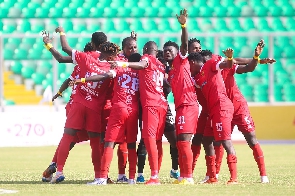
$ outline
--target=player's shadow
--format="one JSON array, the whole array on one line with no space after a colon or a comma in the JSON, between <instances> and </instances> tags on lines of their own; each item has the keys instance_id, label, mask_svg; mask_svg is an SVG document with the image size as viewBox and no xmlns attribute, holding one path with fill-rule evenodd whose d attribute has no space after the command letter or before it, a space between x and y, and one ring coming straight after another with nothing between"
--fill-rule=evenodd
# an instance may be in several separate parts
<instances>
[{"instance_id":1,"label":"player's shadow","mask_svg":"<svg viewBox=\"0 0 295 196\"><path fill-rule=\"evenodd\" d=\"M13 184L11 185L16 184L44 184L55 185L53 184L48 183L50 182L34 181L0 181L0 185L3 184L1 185L8 184ZM87 180L67 180L60 183L61 184L87 184L87 182L91 182L91 180L87 181Z\"/></svg>"}]
</instances>

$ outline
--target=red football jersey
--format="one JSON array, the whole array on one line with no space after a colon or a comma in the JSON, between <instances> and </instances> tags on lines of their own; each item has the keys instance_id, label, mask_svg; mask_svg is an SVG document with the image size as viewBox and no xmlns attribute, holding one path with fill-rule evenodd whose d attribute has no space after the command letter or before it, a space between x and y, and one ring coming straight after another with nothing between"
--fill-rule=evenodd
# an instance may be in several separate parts
<instances>
[{"instance_id":1,"label":"red football jersey","mask_svg":"<svg viewBox=\"0 0 295 196\"><path fill-rule=\"evenodd\" d=\"M224 69L221 71L225 86L227 95L229 98L233 103L235 105L236 101L237 103L238 101L240 106L240 102L246 102L246 100L240 91L237 85L235 80L234 75L235 74L238 67L237 63L236 65L235 63L234 66L230 69Z\"/></svg>"},{"instance_id":2,"label":"red football jersey","mask_svg":"<svg viewBox=\"0 0 295 196\"><path fill-rule=\"evenodd\" d=\"M80 69L78 65L77 64L74 68L73 72L72 73L69 78L69 79L73 80L81 78L79 76ZM77 85L76 84L72 87L72 91L69 99L68 104L72 104L73 100L73 97L76 93L76 89Z\"/></svg>"},{"instance_id":3,"label":"red football jersey","mask_svg":"<svg viewBox=\"0 0 295 196\"><path fill-rule=\"evenodd\" d=\"M202 112L209 113L207 106L207 102L206 99L203 94L200 88L196 88L196 92L198 101L201 106L202 106Z\"/></svg>"},{"instance_id":4,"label":"red football jersey","mask_svg":"<svg viewBox=\"0 0 295 196\"><path fill-rule=\"evenodd\" d=\"M167 108L167 101L164 95L163 88L163 81L165 72L165 68L164 66L157 58L146 54L141 57L142 62L144 59L148 64L148 65L145 69L141 70L139 70L139 78L140 100L143 107L146 106L160 106L166 108Z\"/></svg>"},{"instance_id":5,"label":"red football jersey","mask_svg":"<svg viewBox=\"0 0 295 196\"><path fill-rule=\"evenodd\" d=\"M76 93L74 97L74 102L78 102L98 112L100 112L105 103L108 88L110 83L110 79L98 82L93 82L79 83L76 89ZM94 75L106 73L110 68L110 64L106 61L99 61L99 59L93 58L93 56L88 53L81 52L73 50L72 58L75 63L76 61L80 68L79 76L85 78Z\"/></svg>"},{"instance_id":6,"label":"red football jersey","mask_svg":"<svg viewBox=\"0 0 295 196\"><path fill-rule=\"evenodd\" d=\"M175 108L177 108L182 105L192 105L196 103L197 103L197 96L195 90L194 82L191 76L190 67L190 65L187 57L181 56L180 52L174 59L172 63L172 67L170 71L169 72L168 82L170 83L172 89L173 97L174 95Z\"/></svg>"},{"instance_id":7,"label":"red football jersey","mask_svg":"<svg viewBox=\"0 0 295 196\"><path fill-rule=\"evenodd\" d=\"M213 111L217 111L226 110L229 108L233 108L233 105L231 101L227 96L225 87L219 66L220 64L224 59L221 57L217 58L208 60L203 66L200 71L196 76L195 80L198 86L200 86L202 90L203 94L206 99L209 112L212 114Z\"/></svg>"},{"instance_id":8,"label":"red football jersey","mask_svg":"<svg viewBox=\"0 0 295 196\"><path fill-rule=\"evenodd\" d=\"M116 71L116 77L114 80L114 95L112 101L114 106L124 107L128 106L129 107L133 107L137 108L139 103L138 104L139 94L139 81L138 70L134 70L130 68L126 68L118 67L113 71Z\"/></svg>"}]
</instances>

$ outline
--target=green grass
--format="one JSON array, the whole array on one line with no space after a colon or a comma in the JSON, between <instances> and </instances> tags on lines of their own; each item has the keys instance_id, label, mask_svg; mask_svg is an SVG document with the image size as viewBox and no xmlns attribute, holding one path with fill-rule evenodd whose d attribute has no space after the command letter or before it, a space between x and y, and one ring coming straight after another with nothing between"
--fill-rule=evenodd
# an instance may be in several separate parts
<instances>
[{"instance_id":1,"label":"green grass","mask_svg":"<svg viewBox=\"0 0 295 196\"><path fill-rule=\"evenodd\" d=\"M255 162L252 156L252 151L244 144L235 144L238 158L238 176L240 184L236 185L226 185L229 175L225 157L224 157L219 179L220 183L216 185L197 184L193 185L175 185L171 184L172 180L168 175L171 168L171 164L168 145L164 145L164 155L163 162L160 174L161 186L147 186L140 184L132 186L126 185L91 186L87 186L86 182L90 181L94 178L93 173L93 169L90 156L90 148L88 144L82 145L78 145L71 151L64 170L66 180L59 184L48 184L40 181L43 170L47 167L55 150L55 147L8 148L0 148L0 189L17 190L16 195L110 195L150 195L154 196L159 195L163 196L168 195L179 195L183 196L188 195L257 195L295 195L295 145L261 145L264 151L267 170L271 183L267 184L259 184L260 179L258 170ZM196 182L202 180L205 174L205 167L204 154L203 151L197 163L194 175ZM117 176L117 160L115 155L114 157L110 172L110 177L115 180ZM149 174L149 167L147 161L145 173L147 179Z\"/></svg>"}]
</instances>

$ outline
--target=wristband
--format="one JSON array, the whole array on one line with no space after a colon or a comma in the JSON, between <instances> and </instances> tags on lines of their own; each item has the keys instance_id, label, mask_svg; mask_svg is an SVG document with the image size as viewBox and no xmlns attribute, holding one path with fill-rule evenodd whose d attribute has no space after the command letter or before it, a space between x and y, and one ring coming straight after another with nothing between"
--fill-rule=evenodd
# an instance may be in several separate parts
<instances>
[{"instance_id":1,"label":"wristband","mask_svg":"<svg viewBox=\"0 0 295 196\"><path fill-rule=\"evenodd\" d=\"M117 62L118 66L124 68L125 68L129 66L129 63L127 62Z\"/></svg>"},{"instance_id":2,"label":"wristband","mask_svg":"<svg viewBox=\"0 0 295 196\"><path fill-rule=\"evenodd\" d=\"M186 23L182 25L181 24L181 28L185 28L186 27Z\"/></svg>"},{"instance_id":3,"label":"wristband","mask_svg":"<svg viewBox=\"0 0 295 196\"><path fill-rule=\"evenodd\" d=\"M113 75L112 78L115 78L116 76L116 72L113 70L109 70L109 72Z\"/></svg>"},{"instance_id":4,"label":"wristband","mask_svg":"<svg viewBox=\"0 0 295 196\"><path fill-rule=\"evenodd\" d=\"M48 50L49 50L54 47L53 46L51 43L50 43L48 43L43 46Z\"/></svg>"},{"instance_id":5,"label":"wristband","mask_svg":"<svg viewBox=\"0 0 295 196\"><path fill-rule=\"evenodd\" d=\"M56 93L61 96L62 96L62 93L59 91Z\"/></svg>"},{"instance_id":6,"label":"wristband","mask_svg":"<svg viewBox=\"0 0 295 196\"><path fill-rule=\"evenodd\" d=\"M260 58L258 58L258 62L260 65Z\"/></svg>"},{"instance_id":7,"label":"wristband","mask_svg":"<svg viewBox=\"0 0 295 196\"><path fill-rule=\"evenodd\" d=\"M228 60L233 60L233 57L229 58L226 59Z\"/></svg>"},{"instance_id":8,"label":"wristband","mask_svg":"<svg viewBox=\"0 0 295 196\"><path fill-rule=\"evenodd\" d=\"M60 36L65 35L67 35L63 32L60 32Z\"/></svg>"},{"instance_id":9,"label":"wristband","mask_svg":"<svg viewBox=\"0 0 295 196\"><path fill-rule=\"evenodd\" d=\"M253 56L254 59L257 60L259 59L259 56Z\"/></svg>"},{"instance_id":10,"label":"wristband","mask_svg":"<svg viewBox=\"0 0 295 196\"><path fill-rule=\"evenodd\" d=\"M86 79L85 78L81 78L81 82L84 83L86 82Z\"/></svg>"}]
</instances>

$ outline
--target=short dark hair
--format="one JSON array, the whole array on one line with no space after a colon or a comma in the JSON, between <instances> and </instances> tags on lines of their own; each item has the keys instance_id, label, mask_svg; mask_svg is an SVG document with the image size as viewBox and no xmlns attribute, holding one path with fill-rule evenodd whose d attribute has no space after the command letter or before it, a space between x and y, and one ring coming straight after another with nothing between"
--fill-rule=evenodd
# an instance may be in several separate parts
<instances>
[{"instance_id":1,"label":"short dark hair","mask_svg":"<svg viewBox=\"0 0 295 196\"><path fill-rule=\"evenodd\" d=\"M122 44L122 49L124 49L124 48L129 41L135 41L135 39L131 37L127 37L123 39Z\"/></svg>"},{"instance_id":2,"label":"short dark hair","mask_svg":"<svg viewBox=\"0 0 295 196\"><path fill-rule=\"evenodd\" d=\"M188 46L189 48L191 44L195 42L199 43L200 44L201 44L200 40L199 40L195 38L192 38L188 40Z\"/></svg>"},{"instance_id":3,"label":"short dark hair","mask_svg":"<svg viewBox=\"0 0 295 196\"><path fill-rule=\"evenodd\" d=\"M96 32L92 34L92 39L91 39L94 45L97 47L103 43L107 41L107 35L106 37L105 33L101 32Z\"/></svg>"},{"instance_id":4,"label":"short dark hair","mask_svg":"<svg viewBox=\"0 0 295 196\"><path fill-rule=\"evenodd\" d=\"M178 51L179 49L179 47L177 43L172 41L168 41L164 44L163 48L164 46L164 48L168 46L172 46L176 48Z\"/></svg>"},{"instance_id":5,"label":"short dark hair","mask_svg":"<svg viewBox=\"0 0 295 196\"><path fill-rule=\"evenodd\" d=\"M204 56L208 56L212 57L212 52L209 50L203 50L199 53L204 57Z\"/></svg>"},{"instance_id":6,"label":"short dark hair","mask_svg":"<svg viewBox=\"0 0 295 196\"><path fill-rule=\"evenodd\" d=\"M93 51L93 46L92 48L91 42L89 42L85 45L84 50L84 52L88 52Z\"/></svg>"},{"instance_id":7,"label":"short dark hair","mask_svg":"<svg viewBox=\"0 0 295 196\"><path fill-rule=\"evenodd\" d=\"M199 53L196 52L194 53L189 54L188 58L189 62L191 60L199 62L203 62L204 61L204 57Z\"/></svg>"},{"instance_id":8,"label":"short dark hair","mask_svg":"<svg viewBox=\"0 0 295 196\"><path fill-rule=\"evenodd\" d=\"M120 47L114 43L110 42L105 42L99 45L99 51L103 53L106 53L110 55L117 55L119 53L120 49Z\"/></svg>"},{"instance_id":9,"label":"short dark hair","mask_svg":"<svg viewBox=\"0 0 295 196\"><path fill-rule=\"evenodd\" d=\"M135 53L131 54L128 58L128 62L139 62L141 59L141 55L138 53Z\"/></svg>"}]
</instances>

